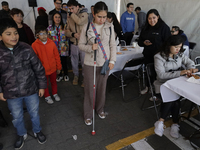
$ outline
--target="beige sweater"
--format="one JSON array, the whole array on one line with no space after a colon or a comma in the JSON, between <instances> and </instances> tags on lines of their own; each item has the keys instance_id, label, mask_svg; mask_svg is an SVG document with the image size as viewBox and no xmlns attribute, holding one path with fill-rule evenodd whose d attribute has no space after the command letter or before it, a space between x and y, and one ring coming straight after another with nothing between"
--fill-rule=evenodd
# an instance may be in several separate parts
<instances>
[{"instance_id":1,"label":"beige sweater","mask_svg":"<svg viewBox=\"0 0 200 150\"><path fill-rule=\"evenodd\" d=\"M105 51L108 59L111 61L109 62L115 62L116 60L116 50L115 35L114 28L112 24L107 22L106 21L102 28L100 38ZM87 25L86 23L83 27L80 37L79 43L78 45L80 49L81 50L85 52L85 56L84 63L85 65L94 66L94 51L92 50L92 46L94 43L95 37L94 32L91 25L90 25L88 30L87 33L87 39L86 36L86 31ZM102 51L99 46L97 52L97 57L96 62L97 60L97 66L103 66L105 59ZM111 27L111 40L110 37L110 31L109 27ZM110 40L110 44L109 42ZM87 46L86 44L87 42Z\"/></svg>"},{"instance_id":2,"label":"beige sweater","mask_svg":"<svg viewBox=\"0 0 200 150\"><path fill-rule=\"evenodd\" d=\"M77 45L78 44L78 40L76 38L72 37L72 33L81 33L81 28L82 30L83 25L88 23L88 14L86 12L80 13L81 9L79 9L77 13L77 14L72 13L71 15L67 20L67 26L66 31L65 33L68 38L69 36L71 43L72 41L74 45Z\"/></svg>"}]
</instances>

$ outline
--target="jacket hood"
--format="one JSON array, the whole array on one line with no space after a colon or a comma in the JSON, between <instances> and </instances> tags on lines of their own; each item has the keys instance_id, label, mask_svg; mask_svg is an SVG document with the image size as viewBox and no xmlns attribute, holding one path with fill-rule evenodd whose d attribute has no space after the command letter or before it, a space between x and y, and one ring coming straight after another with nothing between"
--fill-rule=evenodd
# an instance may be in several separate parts
<instances>
[{"instance_id":1,"label":"jacket hood","mask_svg":"<svg viewBox=\"0 0 200 150\"><path fill-rule=\"evenodd\" d=\"M44 45L43 44L38 38L34 41L38 44ZM47 43L46 44L53 42L51 39L47 38Z\"/></svg>"},{"instance_id":2,"label":"jacket hood","mask_svg":"<svg viewBox=\"0 0 200 150\"><path fill-rule=\"evenodd\" d=\"M86 12L87 14L88 10L87 8L81 8L83 9L79 9L78 13L82 13Z\"/></svg>"}]
</instances>

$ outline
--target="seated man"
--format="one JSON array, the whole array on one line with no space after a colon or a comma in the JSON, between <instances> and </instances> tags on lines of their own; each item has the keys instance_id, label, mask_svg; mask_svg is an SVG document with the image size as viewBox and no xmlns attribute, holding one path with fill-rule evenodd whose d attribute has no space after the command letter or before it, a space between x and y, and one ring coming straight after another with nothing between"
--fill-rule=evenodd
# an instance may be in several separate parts
<instances>
[{"instance_id":1,"label":"seated man","mask_svg":"<svg viewBox=\"0 0 200 150\"><path fill-rule=\"evenodd\" d=\"M185 40L184 45L187 45L189 48L189 44L187 36L185 35L183 30L182 30L177 26L172 26L171 34L174 35L179 35L183 36Z\"/></svg>"}]
</instances>

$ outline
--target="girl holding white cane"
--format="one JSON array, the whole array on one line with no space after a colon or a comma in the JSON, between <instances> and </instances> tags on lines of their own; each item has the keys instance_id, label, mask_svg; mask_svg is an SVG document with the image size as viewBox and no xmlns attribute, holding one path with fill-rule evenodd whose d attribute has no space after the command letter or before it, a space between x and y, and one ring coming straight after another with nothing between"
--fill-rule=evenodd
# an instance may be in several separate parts
<instances>
[{"instance_id":1,"label":"girl holding white cane","mask_svg":"<svg viewBox=\"0 0 200 150\"><path fill-rule=\"evenodd\" d=\"M95 100L94 105L95 103L95 108L96 112L101 119L104 119L106 116L104 109L105 101L106 86L109 70L113 69L116 59L116 48L115 39L114 28L112 24L108 22L106 22L108 9L107 5L103 2L97 2L94 7L93 22L85 25L82 30L80 37L79 44L78 43L79 48L85 52L84 67L84 75L85 73L84 81L85 85L84 90L85 95L84 96L84 120L86 125L91 125L93 116L93 95ZM96 50L96 75L95 84L94 83L94 50ZM95 85L95 94L94 96L93 89ZM97 39L97 43L95 43L95 38Z\"/></svg>"}]
</instances>

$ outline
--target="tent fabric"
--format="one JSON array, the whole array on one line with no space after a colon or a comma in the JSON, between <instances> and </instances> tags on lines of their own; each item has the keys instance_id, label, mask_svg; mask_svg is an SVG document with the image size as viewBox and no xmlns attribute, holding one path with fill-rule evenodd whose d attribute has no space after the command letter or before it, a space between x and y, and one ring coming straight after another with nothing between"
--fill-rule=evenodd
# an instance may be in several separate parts
<instances>
[{"instance_id":1,"label":"tent fabric","mask_svg":"<svg viewBox=\"0 0 200 150\"><path fill-rule=\"evenodd\" d=\"M199 10L200 6L200 1L198 0L166 0L138 0L121 0L121 7L120 11L121 15L125 10L126 12L126 5L130 2L134 3L134 8L138 7L139 5L143 11L148 12L148 10L155 8L156 9L157 9L161 17L166 23L170 28L175 25L180 27L184 32L187 36L189 41L197 43L197 45L193 51L192 54L192 58L193 60L196 56L200 56L200 43L197 41L200 41L200 18L199 20L200 12Z\"/></svg>"},{"instance_id":2,"label":"tent fabric","mask_svg":"<svg viewBox=\"0 0 200 150\"><path fill-rule=\"evenodd\" d=\"M197 47L196 45L194 52L195 54L193 57L197 56L195 55L200 55L199 48L200 50L200 43L197 41L200 41L200 18L199 20L200 12L199 10L200 6L200 1L198 0L143 0L109 0L111 1L105 0L101 0L103 1L108 5L109 11L114 12L120 17L123 12L126 11L126 5L129 1L134 3L134 7L140 6L144 11L148 12L149 9L155 8L159 11L160 15L165 22L171 27L175 25L179 26L185 33L188 37L189 41L197 43ZM11 8L17 8L22 9L25 15L24 18L24 22L29 25L32 29L34 29L35 21L34 19L33 8L29 7L28 2L28 0L6 0L9 4L10 9ZM44 7L47 11L46 10L47 13L54 8L54 5L53 0L37 0L38 7ZM100 0L78 0L81 4L85 5L86 8L88 8L88 12L90 12L90 6L95 4L95 3L99 1ZM35 8L36 16L38 16L37 9L38 8ZM68 2L68 0L63 0L63 4L64 3ZM120 7L120 11L118 10ZM136 22L136 26L137 28L137 24Z\"/></svg>"}]
</instances>

